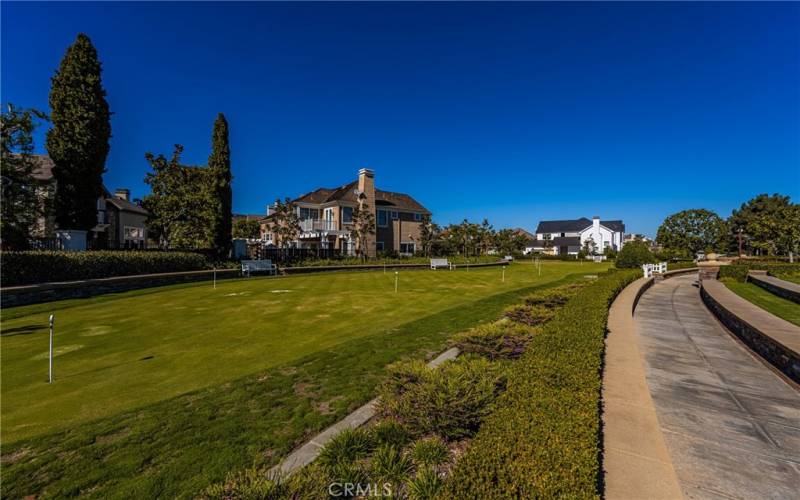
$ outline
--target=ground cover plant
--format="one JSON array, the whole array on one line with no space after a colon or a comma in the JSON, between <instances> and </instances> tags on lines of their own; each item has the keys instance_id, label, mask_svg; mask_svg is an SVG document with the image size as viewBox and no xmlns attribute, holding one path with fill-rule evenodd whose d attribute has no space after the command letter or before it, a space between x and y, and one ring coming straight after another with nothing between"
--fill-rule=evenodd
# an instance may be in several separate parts
<instances>
[{"instance_id":1,"label":"ground cover plant","mask_svg":"<svg viewBox=\"0 0 800 500\"><path fill-rule=\"evenodd\" d=\"M800 264L794 264L766 261L750 261L740 260L735 264L720 266L719 275L720 279L727 278L731 278L742 283L746 281L747 275L750 270L760 270L767 271L768 274L782 279L793 280L800 280Z\"/></svg>"},{"instance_id":2,"label":"ground cover plant","mask_svg":"<svg viewBox=\"0 0 800 500\"><path fill-rule=\"evenodd\" d=\"M733 292L757 306L779 317L796 325L800 326L800 304L791 301L778 296L752 283L746 282L739 282L729 278L721 281Z\"/></svg>"},{"instance_id":3,"label":"ground cover plant","mask_svg":"<svg viewBox=\"0 0 800 500\"><path fill-rule=\"evenodd\" d=\"M346 430L337 435L324 447L316 461L288 477L274 477L266 470L251 469L230 474L225 481L211 486L203 494L209 498L251 498L255 489L261 490L260 498L327 498L329 483L359 482L366 488L386 492L400 498L434 498L441 488L445 478L478 430L483 419L491 410L492 404L504 389L509 366L517 356L506 357L507 352L502 348L494 350L489 346L503 333L516 338L521 330L528 330L528 337L535 334L535 328L505 318L467 330L451 339L450 344L463 349L470 345L482 345L481 355L476 355L476 351L465 351L459 358L434 369L415 359L389 365L379 389L378 418L363 428ZM580 284L572 284L537 291L522 298L527 302L546 304L549 309L558 309L581 288Z\"/></svg>"},{"instance_id":4,"label":"ground cover plant","mask_svg":"<svg viewBox=\"0 0 800 500\"><path fill-rule=\"evenodd\" d=\"M399 293L393 294L393 275L380 272L335 273L219 282L215 291L210 284L179 285L99 297L4 310L2 363L3 405L2 482L11 497L32 494L136 497L193 495L212 483L224 480L228 472L256 465L269 467L299 443L371 398L386 365L403 357L424 357L440 350L449 336L502 313L503 309L537 288L582 279L577 273L594 273L606 267L546 262L539 277L534 265L514 264L507 270L504 284L495 268L454 271L409 271L401 273ZM81 345L56 357L56 384L46 385L47 314L56 309L58 326L56 347Z\"/></svg>"}]
</instances>

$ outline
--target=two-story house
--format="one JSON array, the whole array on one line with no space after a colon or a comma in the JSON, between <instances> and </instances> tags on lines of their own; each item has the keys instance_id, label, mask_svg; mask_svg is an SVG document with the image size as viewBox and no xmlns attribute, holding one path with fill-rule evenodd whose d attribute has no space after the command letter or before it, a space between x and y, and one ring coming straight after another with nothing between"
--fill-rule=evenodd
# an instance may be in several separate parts
<instances>
[{"instance_id":1,"label":"two-story house","mask_svg":"<svg viewBox=\"0 0 800 500\"><path fill-rule=\"evenodd\" d=\"M355 253L355 239L352 234L353 224L353 210L363 203L374 215L376 226L375 234L367 238L365 252L367 256L374 257L379 252L393 250L401 254L410 255L419 249L419 239L421 224L424 216L430 216L430 212L412 197L406 194L380 190L375 187L374 172L369 169L360 169L357 180L337 188L319 188L295 199L291 202L299 217L301 232L296 241L288 242L290 247L336 249L349 254ZM282 245L272 232L274 207L270 206L266 217L261 220L262 230L262 240L266 245Z\"/></svg>"},{"instance_id":2,"label":"two-story house","mask_svg":"<svg viewBox=\"0 0 800 500\"><path fill-rule=\"evenodd\" d=\"M594 244L595 251L600 255L607 247L618 251L624 243L625 224L620 220L601 221L599 217L593 217L593 219L582 218L573 220L540 221L536 231L536 238L528 242L524 253L541 252L554 255L577 255L587 242Z\"/></svg>"}]
</instances>

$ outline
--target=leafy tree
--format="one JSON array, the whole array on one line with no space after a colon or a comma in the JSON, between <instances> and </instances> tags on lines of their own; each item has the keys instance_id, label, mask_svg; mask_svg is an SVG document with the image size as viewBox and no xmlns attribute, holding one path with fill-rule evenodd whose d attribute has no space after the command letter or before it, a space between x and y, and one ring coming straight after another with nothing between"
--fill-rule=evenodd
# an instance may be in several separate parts
<instances>
[{"instance_id":1,"label":"leafy tree","mask_svg":"<svg viewBox=\"0 0 800 500\"><path fill-rule=\"evenodd\" d=\"M723 246L727 231L726 223L714 212L703 209L693 209L679 212L666 218L657 231L656 241L666 249L688 251L694 254L703 251L719 249Z\"/></svg>"},{"instance_id":2,"label":"leafy tree","mask_svg":"<svg viewBox=\"0 0 800 500\"><path fill-rule=\"evenodd\" d=\"M235 238L258 239L260 236L261 227L259 221L256 220L240 219L233 224L232 235Z\"/></svg>"},{"instance_id":3,"label":"leafy tree","mask_svg":"<svg viewBox=\"0 0 800 500\"><path fill-rule=\"evenodd\" d=\"M0 131L2 138L0 169L2 176L2 202L0 206L2 213L0 220L0 238L4 249L26 249L29 238L36 225L39 216L44 215L44 206L38 192L39 186L33 176L34 164L31 156L33 151L33 132L37 124L37 119L47 119L44 114L34 109L18 109L9 103L7 111L3 112L0 121Z\"/></svg>"},{"instance_id":4,"label":"leafy tree","mask_svg":"<svg viewBox=\"0 0 800 500\"><path fill-rule=\"evenodd\" d=\"M374 235L376 231L375 217L369 209L369 205L365 201L361 201L358 207L354 208L352 215L352 221L351 234L356 243L356 253L366 261L367 255L365 249L370 235Z\"/></svg>"},{"instance_id":5,"label":"leafy tree","mask_svg":"<svg viewBox=\"0 0 800 500\"><path fill-rule=\"evenodd\" d=\"M226 257L229 253L231 248L232 200L232 190L231 186L232 178L230 156L230 149L228 133L228 122L223 114L219 113L214 124L212 136L212 151L208 161L208 167L210 198L210 230L213 246L220 257Z\"/></svg>"},{"instance_id":6,"label":"leafy tree","mask_svg":"<svg viewBox=\"0 0 800 500\"><path fill-rule=\"evenodd\" d=\"M800 248L800 204L792 204L783 208L780 219L782 227L782 231L775 241L778 252L782 254L788 254L791 262L794 262L794 256Z\"/></svg>"},{"instance_id":7,"label":"leafy tree","mask_svg":"<svg viewBox=\"0 0 800 500\"><path fill-rule=\"evenodd\" d=\"M592 236L591 236L585 240L582 249L584 256L592 256L596 255L597 250L597 246Z\"/></svg>"},{"instance_id":8,"label":"leafy tree","mask_svg":"<svg viewBox=\"0 0 800 500\"><path fill-rule=\"evenodd\" d=\"M185 249L208 248L210 244L208 200L208 180L207 169L181 164L180 159L184 147L176 144L172 157L169 161L162 155L156 156L148 152L145 156L153 171L146 174L145 183L151 187L151 193L143 198L141 205L149 211L148 224L149 231L157 238L161 247L169 249Z\"/></svg>"},{"instance_id":9,"label":"leafy tree","mask_svg":"<svg viewBox=\"0 0 800 500\"><path fill-rule=\"evenodd\" d=\"M434 241L439 237L439 227L431 221L431 217L427 214L422 216L422 219L420 227L420 244L423 254L427 257L431 255L431 252Z\"/></svg>"},{"instance_id":10,"label":"leafy tree","mask_svg":"<svg viewBox=\"0 0 800 500\"><path fill-rule=\"evenodd\" d=\"M487 219L484 219L481 225L477 229L477 239L479 246L479 254L486 254L492 247L496 246L496 233L494 229Z\"/></svg>"},{"instance_id":11,"label":"leafy tree","mask_svg":"<svg viewBox=\"0 0 800 500\"><path fill-rule=\"evenodd\" d=\"M105 163L109 150L109 140L111 136L110 112L101 80L101 67L96 50L87 36L81 33L67 50L53 78L49 98L53 128L47 132L46 145L48 153L54 164L53 175L56 182L54 205L56 222L60 228L89 230L97 224L97 199L102 193L102 175L105 171Z\"/></svg>"},{"instance_id":12,"label":"leafy tree","mask_svg":"<svg viewBox=\"0 0 800 500\"><path fill-rule=\"evenodd\" d=\"M552 243L551 234L549 233L544 233L542 238L545 251L546 254L551 247L552 247Z\"/></svg>"},{"instance_id":13,"label":"leafy tree","mask_svg":"<svg viewBox=\"0 0 800 500\"><path fill-rule=\"evenodd\" d=\"M514 230L510 229L503 229L496 232L494 240L495 240L494 246L499 253L505 255L511 255L520 253L524 249L526 242L526 237Z\"/></svg>"},{"instance_id":14,"label":"leafy tree","mask_svg":"<svg viewBox=\"0 0 800 500\"><path fill-rule=\"evenodd\" d=\"M271 228L277 242L281 247L286 248L299 237L301 230L299 216L290 198L287 197L283 203L280 199L276 199Z\"/></svg>"},{"instance_id":15,"label":"leafy tree","mask_svg":"<svg viewBox=\"0 0 800 500\"><path fill-rule=\"evenodd\" d=\"M792 214L796 212L796 204L792 204L789 197L778 194L769 195L761 194L742 204L739 210L734 210L728 222L732 235L736 234L741 229L746 238L748 250L763 254L787 254L793 250L792 235L797 229L797 224L793 222ZM736 248L737 244L733 237L732 246Z\"/></svg>"},{"instance_id":16,"label":"leafy tree","mask_svg":"<svg viewBox=\"0 0 800 500\"><path fill-rule=\"evenodd\" d=\"M656 262L655 257L646 243L641 241L632 241L625 244L617 254L616 263L616 268L637 268L644 264Z\"/></svg>"}]
</instances>

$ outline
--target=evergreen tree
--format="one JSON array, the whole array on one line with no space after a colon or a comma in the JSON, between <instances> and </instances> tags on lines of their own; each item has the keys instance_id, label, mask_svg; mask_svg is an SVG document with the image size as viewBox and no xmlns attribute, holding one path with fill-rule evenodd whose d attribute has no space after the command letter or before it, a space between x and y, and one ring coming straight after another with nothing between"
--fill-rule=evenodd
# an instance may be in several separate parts
<instances>
[{"instance_id":1,"label":"evergreen tree","mask_svg":"<svg viewBox=\"0 0 800 500\"><path fill-rule=\"evenodd\" d=\"M81 33L67 50L53 78L49 98L53 128L47 133L46 146L48 153L54 164L53 175L56 182L56 191L54 203L56 222L60 228L89 230L97 224L97 198L102 194L102 179L111 136L110 113L101 80L101 67L96 50L87 36Z\"/></svg>"},{"instance_id":2,"label":"evergreen tree","mask_svg":"<svg viewBox=\"0 0 800 500\"><path fill-rule=\"evenodd\" d=\"M228 124L223 114L219 113L214 124L212 136L212 152L208 159L210 198L210 231L212 239L212 244L220 256L227 257L230 250L232 226L232 190L231 185L232 177L230 159L230 150L228 132Z\"/></svg>"}]
</instances>

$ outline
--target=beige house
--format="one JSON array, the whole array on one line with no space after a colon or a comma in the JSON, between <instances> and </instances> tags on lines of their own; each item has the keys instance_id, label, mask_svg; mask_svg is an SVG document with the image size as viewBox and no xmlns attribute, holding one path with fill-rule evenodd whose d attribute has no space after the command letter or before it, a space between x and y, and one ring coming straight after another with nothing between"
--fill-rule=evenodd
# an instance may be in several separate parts
<instances>
[{"instance_id":1,"label":"beige house","mask_svg":"<svg viewBox=\"0 0 800 500\"><path fill-rule=\"evenodd\" d=\"M94 248L122 249L133 248L146 248L148 237L146 223L148 213L145 209L131 201L129 189L117 189L113 195L103 186L103 194L97 199L97 225L91 229L89 240ZM35 165L33 175L40 185L38 191L44 204L47 197L51 196L55 188L55 181L52 173L53 161L46 155L33 155ZM42 238L52 238L55 234L55 218L52 214L39 219L35 236Z\"/></svg>"},{"instance_id":2,"label":"beige house","mask_svg":"<svg viewBox=\"0 0 800 500\"><path fill-rule=\"evenodd\" d=\"M320 188L292 200L292 204L300 219L301 233L296 241L290 242L290 247L336 249L351 254L355 253L355 239L352 233L352 211L362 203L374 214L377 232L366 239L365 255L373 258L378 252L392 251L409 256L419 249L420 228L424 216L430 216L430 212L412 197L406 194L376 189L374 172L369 169L360 169L357 180L337 188ZM271 230L275 221L272 216L274 207L268 207L268 215L261 220L263 242L267 245L280 245Z\"/></svg>"}]
</instances>

